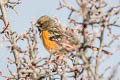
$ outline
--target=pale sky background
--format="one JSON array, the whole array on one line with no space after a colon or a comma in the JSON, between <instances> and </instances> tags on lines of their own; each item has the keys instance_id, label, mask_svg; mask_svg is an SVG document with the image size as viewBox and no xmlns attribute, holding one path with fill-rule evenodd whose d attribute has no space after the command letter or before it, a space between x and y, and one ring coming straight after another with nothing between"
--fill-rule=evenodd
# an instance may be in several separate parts
<instances>
[{"instance_id":1,"label":"pale sky background","mask_svg":"<svg viewBox=\"0 0 120 80\"><path fill-rule=\"evenodd\" d=\"M19 16L17 15L16 14L13 10L9 9L7 9L7 11L8 17L11 23L12 30L18 32L20 34L24 32L29 29L31 25L30 23L32 19L33 16L35 18L35 22L40 16L45 15L47 15L51 17L57 16L58 17L60 21L63 25L68 24L67 21L67 17L69 13L70 12L66 9L65 8L58 11L58 10L55 9L59 7L59 0L23 0L21 5L16 6L16 10L19 12ZM6 43L2 45L0 45L0 71L4 72L2 73L8 75L9 75L9 74L6 67L7 61L7 56L13 57L12 54L7 51L5 47L7 46L4 46L9 44L10 43ZM111 57L110 56L109 62L107 59L107 62L103 63L103 64L102 68L104 68L106 63L106 65L109 65L115 64L119 62L120 62L120 51L116 53ZM118 4L118 0L106 0L112 5ZM78 7L74 1L75 0L65 0L67 1L75 7L77 8ZM41 46L40 47L40 53L47 53L42 45L41 40L40 42ZM120 29L116 28L117 29L114 29L113 33L115 33L120 34ZM118 44L120 44L120 42L116 41L114 45L112 46L114 47ZM13 65L12 70L15 71L16 71ZM0 77L0 80L6 80L4 79ZM0 27L2 23L3 22L0 22ZM2 37L0 34L0 38ZM114 52L113 50L110 51ZM19 44L22 45L24 44ZM102 71L104 70L100 70Z\"/></svg>"}]
</instances>

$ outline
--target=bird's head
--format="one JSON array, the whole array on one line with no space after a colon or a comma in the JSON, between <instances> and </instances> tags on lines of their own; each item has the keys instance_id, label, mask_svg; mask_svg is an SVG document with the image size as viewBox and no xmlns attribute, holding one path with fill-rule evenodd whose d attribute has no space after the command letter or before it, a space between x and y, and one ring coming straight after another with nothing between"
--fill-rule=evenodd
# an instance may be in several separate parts
<instances>
[{"instance_id":1,"label":"bird's head","mask_svg":"<svg viewBox=\"0 0 120 80\"><path fill-rule=\"evenodd\" d=\"M40 32L47 30L51 25L52 23L53 25L54 20L50 18L51 17L44 15L46 16L41 16L37 21L35 25L38 29Z\"/></svg>"}]
</instances>

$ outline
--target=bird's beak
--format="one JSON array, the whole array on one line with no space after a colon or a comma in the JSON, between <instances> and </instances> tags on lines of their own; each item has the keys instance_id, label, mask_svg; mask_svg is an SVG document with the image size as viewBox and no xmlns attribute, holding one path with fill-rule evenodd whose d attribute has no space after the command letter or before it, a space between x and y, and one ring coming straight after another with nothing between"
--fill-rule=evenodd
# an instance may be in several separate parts
<instances>
[{"instance_id":1,"label":"bird's beak","mask_svg":"<svg viewBox=\"0 0 120 80\"><path fill-rule=\"evenodd\" d=\"M35 25L36 27L41 26L37 23L35 23Z\"/></svg>"},{"instance_id":2,"label":"bird's beak","mask_svg":"<svg viewBox=\"0 0 120 80\"><path fill-rule=\"evenodd\" d=\"M41 33L40 24L36 23L34 24L38 29L40 35Z\"/></svg>"}]
</instances>

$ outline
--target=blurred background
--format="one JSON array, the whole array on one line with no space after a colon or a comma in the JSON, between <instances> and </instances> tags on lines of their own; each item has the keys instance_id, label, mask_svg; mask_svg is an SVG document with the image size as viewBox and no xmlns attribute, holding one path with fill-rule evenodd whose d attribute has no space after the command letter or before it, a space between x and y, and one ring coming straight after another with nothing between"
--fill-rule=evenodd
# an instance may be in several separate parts
<instances>
[{"instance_id":1,"label":"blurred background","mask_svg":"<svg viewBox=\"0 0 120 80\"><path fill-rule=\"evenodd\" d=\"M63 8L59 10L56 9L59 7L60 0L24 0L20 1L22 2L21 4L16 6L15 9L17 10L18 14L16 14L13 10L9 9L7 9L7 12L9 20L10 21L12 30L17 32L17 33L21 35L22 34L31 27L31 23L33 17L34 21L35 23L36 21L40 16L47 15L53 18L54 17L56 16L59 20L62 25L70 25L67 18L68 18L69 12L70 11L65 8ZM4 72L3 73L3 74L10 75L7 70L7 60L8 56L11 58L13 58L13 55L7 50L6 45L9 45L9 43L3 43L1 44L0 45L0 71ZM113 56L109 57L109 59L102 64L101 69L101 73L105 67L109 66L110 65L114 65L118 63L119 61L120 63L120 51L115 52L114 49L113 50L109 49L107 49L113 52L114 54ZM42 42L38 37L38 40L40 40L40 45L39 43L40 51L39 49L40 56L44 57L48 56L48 53L44 48L42 44ZM79 10L79 8L76 3L75 0L67 0L69 4L73 5L74 8L78 8ZM110 6L115 5L119 3L119 0L107 0L110 5ZM113 33L118 34L120 34L120 30L118 28L114 28L116 29L113 29ZM118 42L117 40L113 45L113 49L114 47L115 48L117 44L120 44L119 40ZM11 66L13 72L17 71L16 70L14 65ZM0 28L4 27L3 24L3 22L0 22L0 26L1 26ZM24 49L25 45L24 47L25 44L22 44L22 42L18 45L22 45ZM76 15L78 14L74 14L73 18L77 19ZM0 41L1 39L2 37L3 39L3 35L0 35ZM4 79L0 77L0 80L6 80ZM45 53L46 53L46 55L42 55ZM117 71L120 71L120 67L119 70ZM38 36L39 38L39 35Z\"/></svg>"}]
</instances>

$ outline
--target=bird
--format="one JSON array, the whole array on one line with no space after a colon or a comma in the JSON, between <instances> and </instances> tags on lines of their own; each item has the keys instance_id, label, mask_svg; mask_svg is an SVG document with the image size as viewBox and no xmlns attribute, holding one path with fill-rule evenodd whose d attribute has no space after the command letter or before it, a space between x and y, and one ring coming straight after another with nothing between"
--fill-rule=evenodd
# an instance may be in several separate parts
<instances>
[{"instance_id":1,"label":"bird","mask_svg":"<svg viewBox=\"0 0 120 80\"><path fill-rule=\"evenodd\" d=\"M62 54L66 54L75 50L75 42L72 36L72 30L70 30L66 33L66 31L65 31L58 25L57 24L55 20L50 17L46 15L43 16L42 16L37 20L36 24L35 24L38 29L39 33L40 33L40 37L42 40L44 46L46 50L50 53L54 53L59 55ZM69 32L71 31L71 33Z\"/></svg>"},{"instance_id":2,"label":"bird","mask_svg":"<svg viewBox=\"0 0 120 80\"><path fill-rule=\"evenodd\" d=\"M57 25L56 21L50 17L46 15L42 16L37 20L37 21L35 25L37 27L40 34L40 38L42 39L43 44L45 48L49 53L53 53L58 55L65 54L78 50L78 48L82 48L84 46L80 46L84 43L80 43L80 41L77 36L74 32L73 29L67 28L64 30L61 26ZM87 45L86 48L89 48L93 50L94 51L99 51L99 48L96 47L91 45ZM103 50L101 51L108 55L112 55L113 54L105 50Z\"/></svg>"}]
</instances>

